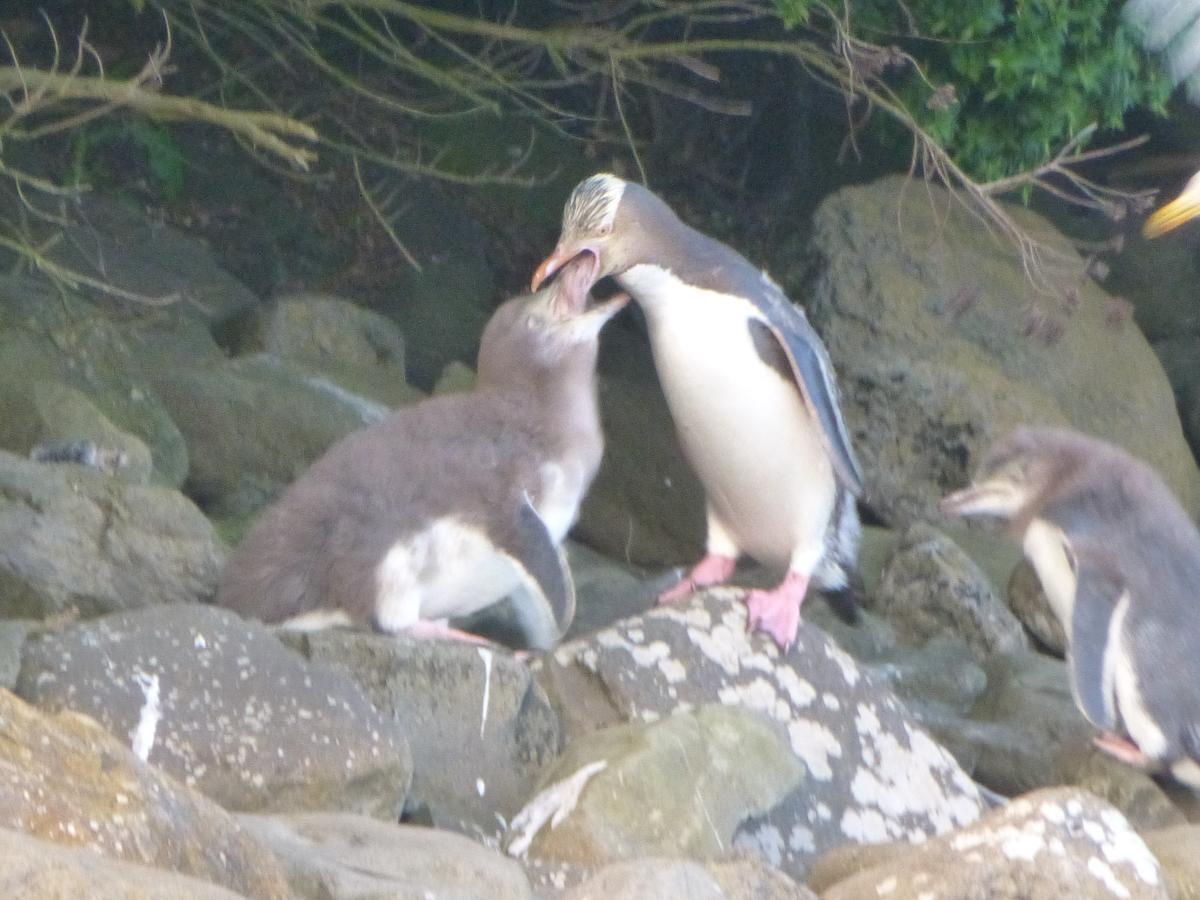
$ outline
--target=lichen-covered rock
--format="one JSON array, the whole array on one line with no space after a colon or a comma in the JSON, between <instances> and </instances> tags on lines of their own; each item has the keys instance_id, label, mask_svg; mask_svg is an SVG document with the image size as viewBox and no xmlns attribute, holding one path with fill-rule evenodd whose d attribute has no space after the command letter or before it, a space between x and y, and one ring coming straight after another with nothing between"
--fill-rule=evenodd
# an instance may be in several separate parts
<instances>
[{"instance_id":1,"label":"lichen-covered rock","mask_svg":"<svg viewBox=\"0 0 1200 900\"><path fill-rule=\"evenodd\" d=\"M1142 836L1161 866L1172 900L1200 900L1200 824L1182 824L1173 827L1143 832Z\"/></svg>"},{"instance_id":2,"label":"lichen-covered rock","mask_svg":"<svg viewBox=\"0 0 1200 900\"><path fill-rule=\"evenodd\" d=\"M66 712L49 718L7 691L0 693L0 826L68 846L85 848L109 857L195 876L254 898L284 898L288 896L285 874L269 851L250 836L228 814L212 802L137 758L128 748L86 716Z\"/></svg>"},{"instance_id":3,"label":"lichen-covered rock","mask_svg":"<svg viewBox=\"0 0 1200 900\"><path fill-rule=\"evenodd\" d=\"M1070 785L1084 790L1118 809L1139 833L1152 829L1161 829L1186 823L1186 817L1149 773L1122 762L1096 747L1091 747L1065 774Z\"/></svg>"},{"instance_id":4,"label":"lichen-covered rock","mask_svg":"<svg viewBox=\"0 0 1200 900\"><path fill-rule=\"evenodd\" d=\"M180 492L160 486L127 484L81 466L37 463L0 451L0 613L5 617L43 618L68 611L89 615L149 605L204 600L213 596L225 551L208 519Z\"/></svg>"},{"instance_id":5,"label":"lichen-covered rock","mask_svg":"<svg viewBox=\"0 0 1200 900\"><path fill-rule=\"evenodd\" d=\"M285 816L239 815L238 819L245 829L271 848L285 868L295 896L312 900L343 900L375 898L394 900L529 900L532 896L529 882L517 863L460 835L436 829L387 823L349 814L315 813Z\"/></svg>"},{"instance_id":6,"label":"lichen-covered rock","mask_svg":"<svg viewBox=\"0 0 1200 900\"><path fill-rule=\"evenodd\" d=\"M190 604L114 614L29 641L25 649L17 693L49 712L67 709L93 716L113 734L126 737L141 757L232 810L265 811L350 810L393 820L399 817L411 773L411 761L403 733L397 723L379 715L353 680L326 667L307 663L264 628L218 608Z\"/></svg>"},{"instance_id":7,"label":"lichen-covered rock","mask_svg":"<svg viewBox=\"0 0 1200 900\"><path fill-rule=\"evenodd\" d=\"M1084 263L1069 242L1040 216L1019 206L1005 205L1005 213L1056 260L1040 270L1060 296L1039 296L1013 246L1004 242L940 187L908 184L902 175L836 191L817 208L807 246L786 252L789 258L773 272L794 297L808 297L810 317L826 343L840 377L843 410L865 472L867 504L889 523L937 519L936 503L946 491L964 485L987 446L1018 424L1034 422L1080 429L1120 445L1158 470L1188 510L1195 510L1200 492L1200 473L1184 439L1174 399L1160 363L1134 322L1112 322L1112 299L1083 275Z\"/></svg>"},{"instance_id":8,"label":"lichen-covered rock","mask_svg":"<svg viewBox=\"0 0 1200 900\"><path fill-rule=\"evenodd\" d=\"M719 882L698 863L681 859L660 858L614 863L606 866L585 882L569 891L563 900L641 900L652 897L672 897L690 900L727 900Z\"/></svg>"},{"instance_id":9,"label":"lichen-covered rock","mask_svg":"<svg viewBox=\"0 0 1200 900\"><path fill-rule=\"evenodd\" d=\"M534 682L527 666L505 651L455 642L424 640L351 631L324 631L291 637L306 656L351 675L386 719L399 723L409 740L415 769L407 808L426 813L436 825L462 830L496 842L507 823L527 799L543 767L554 759L560 747L558 720L541 688Z\"/></svg>"},{"instance_id":10,"label":"lichen-covered rock","mask_svg":"<svg viewBox=\"0 0 1200 900\"><path fill-rule=\"evenodd\" d=\"M816 895L806 887L798 884L778 870L770 867L760 858L751 854L741 854L720 862L709 863L706 868L722 888L726 900L817 900Z\"/></svg>"},{"instance_id":11,"label":"lichen-covered rock","mask_svg":"<svg viewBox=\"0 0 1200 900\"><path fill-rule=\"evenodd\" d=\"M1050 606L1035 570L1027 561L1022 561L1013 571L1007 587L1007 599L1009 607L1025 628L1046 651L1061 658L1066 654L1066 637L1062 624Z\"/></svg>"},{"instance_id":12,"label":"lichen-covered rock","mask_svg":"<svg viewBox=\"0 0 1200 900\"><path fill-rule=\"evenodd\" d=\"M1035 792L1013 800L972 825L908 849L873 867L862 870L822 891L822 900L861 900L886 896L890 900L918 900L931 897L958 898L986 897L990 900L1057 900L1068 897L1083 900L1166 900L1171 896L1162 869L1146 845L1117 810L1081 790L1062 788Z\"/></svg>"},{"instance_id":13,"label":"lichen-covered rock","mask_svg":"<svg viewBox=\"0 0 1200 900\"><path fill-rule=\"evenodd\" d=\"M799 787L804 769L794 756L782 725L765 714L734 706L706 705L650 724L636 722L613 726L578 737L542 776L542 789L513 821L508 850L544 859L592 865L645 856L681 856L709 860L727 852L741 823L776 806ZM545 827L553 814L554 826Z\"/></svg>"},{"instance_id":14,"label":"lichen-covered rock","mask_svg":"<svg viewBox=\"0 0 1200 900\"><path fill-rule=\"evenodd\" d=\"M709 703L736 705L764 713L784 727L792 751L807 770L803 784L769 812L744 824L735 842L759 850L772 863L793 874L824 849L851 841L920 840L976 820L984 805L976 787L950 755L911 720L900 703L819 630L802 621L796 645L783 657L768 638L746 632L746 615L739 590L707 591L681 606L660 607L584 639L562 645L544 663L542 679L562 717L570 742L612 722L650 722Z\"/></svg>"},{"instance_id":15,"label":"lichen-covered rock","mask_svg":"<svg viewBox=\"0 0 1200 900\"><path fill-rule=\"evenodd\" d=\"M1011 653L1026 648L1027 641L1020 623L1004 603L982 570L949 538L927 525L916 523L905 532L885 569L873 606L892 623L901 640L917 645L948 632L965 640L981 662L996 653Z\"/></svg>"},{"instance_id":16,"label":"lichen-covered rock","mask_svg":"<svg viewBox=\"0 0 1200 900\"><path fill-rule=\"evenodd\" d=\"M646 858L609 864L566 893L563 900L646 900L652 898L683 898L693 900L816 900L815 894L753 857L746 856L725 862L702 864L689 860L670 858Z\"/></svg>"},{"instance_id":17,"label":"lichen-covered rock","mask_svg":"<svg viewBox=\"0 0 1200 900\"><path fill-rule=\"evenodd\" d=\"M88 900L157 900L166 897L178 900L245 900L245 895L233 892L206 881L101 855L89 849L66 847L7 829L0 829L0 895L9 900L50 900L54 898L84 898Z\"/></svg>"},{"instance_id":18,"label":"lichen-covered rock","mask_svg":"<svg viewBox=\"0 0 1200 900\"><path fill-rule=\"evenodd\" d=\"M25 457L36 444L57 436L64 430L89 432L61 437L103 439L117 434L133 436L149 449L153 463L153 480L173 487L182 484L188 469L188 453L181 434L140 369L138 348L125 337L133 322L122 327L105 317L99 308L38 278L0 277L0 447ZM86 401L86 406L73 400L68 404L37 392L58 384L77 391Z\"/></svg>"}]
</instances>

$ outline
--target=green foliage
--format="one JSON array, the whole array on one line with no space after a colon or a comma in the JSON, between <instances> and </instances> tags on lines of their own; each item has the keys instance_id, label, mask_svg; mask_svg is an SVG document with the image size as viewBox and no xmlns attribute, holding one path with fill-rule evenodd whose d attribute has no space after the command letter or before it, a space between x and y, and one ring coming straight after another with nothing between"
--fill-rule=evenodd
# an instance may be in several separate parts
<instances>
[{"instance_id":1,"label":"green foliage","mask_svg":"<svg viewBox=\"0 0 1200 900\"><path fill-rule=\"evenodd\" d=\"M1139 106L1163 113L1172 86L1164 72L1142 51L1121 16L1122 4L1111 0L907 0L842 0L849 5L849 18L855 37L882 46L896 45L916 59L924 73L897 66L884 75L919 124L950 152L957 163L978 180L989 181L1041 164L1089 124L1119 130L1126 112ZM800 22L811 0L774 0L786 22Z\"/></svg>"},{"instance_id":2,"label":"green foliage","mask_svg":"<svg viewBox=\"0 0 1200 900\"><path fill-rule=\"evenodd\" d=\"M113 172L114 166L105 160L111 155L119 156L132 147L141 152L155 187L165 200L174 201L183 194L185 161L180 147L169 129L163 125L142 119L112 120L73 132L71 144L71 181L76 184L112 181L119 183L128 180L129 172Z\"/></svg>"}]
</instances>

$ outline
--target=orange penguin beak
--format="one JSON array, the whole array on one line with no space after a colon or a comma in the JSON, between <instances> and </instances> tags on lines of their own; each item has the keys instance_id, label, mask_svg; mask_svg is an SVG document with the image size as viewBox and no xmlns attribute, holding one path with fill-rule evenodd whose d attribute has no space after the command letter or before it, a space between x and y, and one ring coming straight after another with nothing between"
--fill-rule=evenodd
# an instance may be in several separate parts
<instances>
[{"instance_id":1,"label":"orange penguin beak","mask_svg":"<svg viewBox=\"0 0 1200 900\"><path fill-rule=\"evenodd\" d=\"M1200 172L1190 180L1178 197L1158 209L1143 225L1143 234L1148 238L1157 237L1170 231L1200 215Z\"/></svg>"},{"instance_id":2,"label":"orange penguin beak","mask_svg":"<svg viewBox=\"0 0 1200 900\"><path fill-rule=\"evenodd\" d=\"M574 246L565 245L560 242L553 251L537 268L532 278L531 289L535 291L552 275L568 262L583 253L590 253L593 259L592 270L593 282L599 269L599 252L597 248L590 245Z\"/></svg>"}]
</instances>

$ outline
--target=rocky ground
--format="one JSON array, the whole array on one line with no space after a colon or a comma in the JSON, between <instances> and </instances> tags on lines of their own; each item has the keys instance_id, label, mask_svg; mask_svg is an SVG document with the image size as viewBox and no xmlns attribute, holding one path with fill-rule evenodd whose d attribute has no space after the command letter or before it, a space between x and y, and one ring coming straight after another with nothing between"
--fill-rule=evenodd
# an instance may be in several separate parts
<instances>
[{"instance_id":1,"label":"rocky ground","mask_svg":"<svg viewBox=\"0 0 1200 900\"><path fill-rule=\"evenodd\" d=\"M609 452L569 548L580 612L568 640L542 659L520 660L506 650L341 631L284 636L209 605L225 555L253 516L334 439L429 391L469 387L471 350L498 292L485 259L464 250L480 225L452 203L424 268L388 305L307 292L260 299L199 241L99 198L63 250L141 294L176 293L177 303L151 308L57 290L30 276L0 278L0 838L2 897L644 898L1200 897L1200 810L1193 796L1095 752L1066 680L1062 636L1031 574L1002 535L948 528L935 511L939 496L963 484L986 444L1019 422L1072 425L1118 442L1154 464L1192 512L1200 501L1200 477L1191 450L1189 331L1156 325L1167 370L1125 308L1084 274L1084 261L1044 219L1013 210L1039 242L1062 249L1044 294L981 225L941 198L890 179L832 194L819 208L807 239L779 249L771 270L808 309L839 369L846 412L867 476L863 565L869 605L853 628L812 597L795 647L786 655L747 629L738 588L711 590L678 607L654 608L653 597L699 549L700 491L679 455L637 322L618 323L606 333L602 393ZM30 461L30 450L51 441L81 441L122 454L110 468ZM503 633L503 610L472 626ZM748 569L740 584L770 576Z\"/></svg>"}]
</instances>

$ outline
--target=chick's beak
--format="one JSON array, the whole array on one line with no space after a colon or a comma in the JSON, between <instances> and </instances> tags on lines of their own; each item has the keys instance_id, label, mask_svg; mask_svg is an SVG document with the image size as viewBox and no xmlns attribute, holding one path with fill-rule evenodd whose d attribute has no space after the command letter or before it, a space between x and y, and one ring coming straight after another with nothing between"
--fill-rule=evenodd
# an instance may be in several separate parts
<instances>
[{"instance_id":1,"label":"chick's beak","mask_svg":"<svg viewBox=\"0 0 1200 900\"><path fill-rule=\"evenodd\" d=\"M1194 178L1179 196L1163 206L1147 219L1143 227L1143 234L1148 238L1154 238L1170 231L1200 215L1200 184Z\"/></svg>"},{"instance_id":2,"label":"chick's beak","mask_svg":"<svg viewBox=\"0 0 1200 900\"><path fill-rule=\"evenodd\" d=\"M583 253L590 253L593 259L593 275L599 267L599 250L591 245L564 245L561 241L553 251L537 268L532 278L531 289L535 291L552 275L568 262Z\"/></svg>"}]
</instances>

